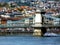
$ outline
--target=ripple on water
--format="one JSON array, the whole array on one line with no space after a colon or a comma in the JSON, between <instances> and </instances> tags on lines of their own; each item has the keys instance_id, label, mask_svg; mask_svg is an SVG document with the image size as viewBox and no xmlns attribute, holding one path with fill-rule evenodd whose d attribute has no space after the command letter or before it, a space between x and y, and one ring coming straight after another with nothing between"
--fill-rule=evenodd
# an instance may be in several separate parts
<instances>
[{"instance_id":1,"label":"ripple on water","mask_svg":"<svg viewBox=\"0 0 60 45\"><path fill-rule=\"evenodd\" d=\"M59 45L60 43L60 37L39 37L27 36L1 36L0 39L0 45L41 45L39 44L44 45Z\"/></svg>"}]
</instances>

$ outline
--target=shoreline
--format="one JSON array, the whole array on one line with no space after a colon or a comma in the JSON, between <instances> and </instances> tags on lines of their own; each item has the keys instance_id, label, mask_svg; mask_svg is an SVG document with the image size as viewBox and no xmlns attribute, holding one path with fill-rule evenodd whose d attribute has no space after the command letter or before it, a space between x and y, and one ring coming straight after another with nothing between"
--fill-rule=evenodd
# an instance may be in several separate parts
<instances>
[{"instance_id":1,"label":"shoreline","mask_svg":"<svg viewBox=\"0 0 60 45\"><path fill-rule=\"evenodd\" d=\"M4 36L9 35L33 35L33 32L0 32L0 36L3 36L6 35Z\"/></svg>"},{"instance_id":2,"label":"shoreline","mask_svg":"<svg viewBox=\"0 0 60 45\"><path fill-rule=\"evenodd\" d=\"M42 35L44 36L33 35L33 32L0 32L0 36L25 36L23 37L28 36L39 37L60 37L60 34L57 34L57 36L46 36Z\"/></svg>"}]
</instances>

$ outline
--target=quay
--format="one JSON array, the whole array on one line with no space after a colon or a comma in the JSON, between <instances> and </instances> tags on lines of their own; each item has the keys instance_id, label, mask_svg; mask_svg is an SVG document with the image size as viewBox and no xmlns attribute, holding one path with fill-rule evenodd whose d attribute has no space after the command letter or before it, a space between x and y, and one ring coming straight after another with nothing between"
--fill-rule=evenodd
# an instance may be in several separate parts
<instances>
[{"instance_id":1,"label":"quay","mask_svg":"<svg viewBox=\"0 0 60 45\"><path fill-rule=\"evenodd\" d=\"M60 25L56 26L52 25L47 25L43 24L43 21L42 14L45 14L45 12L41 12L38 8L35 13L35 18L34 16L33 23L31 24L29 24L29 22L22 23L18 23L18 26L16 22L14 26L13 24L15 23L13 23L10 25L7 24L0 25L0 35L11 35L18 34L16 35L21 34L30 34L34 36L42 36L47 32L47 28L59 28L60 26ZM10 20L12 20L11 18ZM13 20L15 20L14 18ZM19 20L18 18L17 20ZM2 21L4 21L3 19ZM4 22L6 23L6 21ZM38 18L37 19L37 17L38 17ZM28 18L27 17L27 19L28 19ZM14 30L14 28L15 28L15 29ZM27 30L27 28L28 28L28 29ZM30 28L31 28L31 29L30 30Z\"/></svg>"},{"instance_id":2,"label":"quay","mask_svg":"<svg viewBox=\"0 0 60 45\"><path fill-rule=\"evenodd\" d=\"M17 35L22 34L20 35L25 34L30 34L36 36L42 36L47 32L47 28L57 28L55 27L59 28L60 26L60 25L56 26L52 25L43 25L41 13L43 12L40 12L39 8L37 11L36 9L35 16L35 17L33 21L35 22L33 24L23 23L19 23L19 25L16 24L16 22L14 26L13 24L13 22L11 26L7 25L3 25L1 26L0 24L0 35ZM37 19L37 17L38 17L38 18ZM7 28L8 28L8 29L7 30ZM15 28L15 29L14 30L14 28ZM17 28L19 29L16 29ZM28 29L27 30L27 28L28 28ZM31 28L31 29L30 30L30 28Z\"/></svg>"},{"instance_id":3,"label":"quay","mask_svg":"<svg viewBox=\"0 0 60 45\"><path fill-rule=\"evenodd\" d=\"M60 18L60 13L59 8L60 10L60 4L59 6L60 2L53 1L49 1L45 2L37 0L38 1L33 1L29 3L31 5L27 6L21 6L19 5L15 2L14 1L6 3L2 3L1 6L3 7L0 7L0 32L1 36L3 34L12 34L10 35L17 33L15 34L28 33L30 34L30 33L35 36L42 36L47 32L53 32L60 33L60 20L59 16ZM7 4L4 6L2 5Z\"/></svg>"}]
</instances>

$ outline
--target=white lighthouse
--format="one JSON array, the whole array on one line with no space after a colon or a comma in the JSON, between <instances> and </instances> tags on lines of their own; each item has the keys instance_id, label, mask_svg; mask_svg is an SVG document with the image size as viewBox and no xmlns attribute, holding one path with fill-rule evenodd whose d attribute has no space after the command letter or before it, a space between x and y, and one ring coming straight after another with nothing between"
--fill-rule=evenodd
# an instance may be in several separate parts
<instances>
[{"instance_id":1,"label":"white lighthouse","mask_svg":"<svg viewBox=\"0 0 60 45\"><path fill-rule=\"evenodd\" d=\"M42 17L40 12L41 12L38 8L35 13L34 23L36 23L32 26L34 27L34 31L33 35L36 36L41 36L42 34L41 28L42 26Z\"/></svg>"},{"instance_id":2,"label":"white lighthouse","mask_svg":"<svg viewBox=\"0 0 60 45\"><path fill-rule=\"evenodd\" d=\"M35 13L35 26L37 27L41 27L42 25L42 17L40 13L41 12L38 8Z\"/></svg>"}]
</instances>

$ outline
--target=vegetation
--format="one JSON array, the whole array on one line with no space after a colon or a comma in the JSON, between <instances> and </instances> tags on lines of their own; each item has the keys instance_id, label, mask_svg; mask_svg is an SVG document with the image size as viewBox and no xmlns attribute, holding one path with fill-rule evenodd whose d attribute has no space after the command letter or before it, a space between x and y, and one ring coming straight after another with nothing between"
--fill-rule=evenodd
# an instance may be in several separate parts
<instances>
[{"instance_id":1,"label":"vegetation","mask_svg":"<svg viewBox=\"0 0 60 45\"><path fill-rule=\"evenodd\" d=\"M8 3L0 3L0 7L9 7Z\"/></svg>"}]
</instances>

